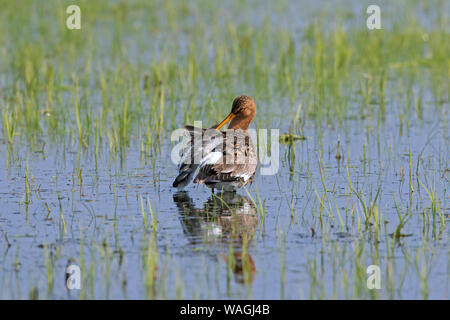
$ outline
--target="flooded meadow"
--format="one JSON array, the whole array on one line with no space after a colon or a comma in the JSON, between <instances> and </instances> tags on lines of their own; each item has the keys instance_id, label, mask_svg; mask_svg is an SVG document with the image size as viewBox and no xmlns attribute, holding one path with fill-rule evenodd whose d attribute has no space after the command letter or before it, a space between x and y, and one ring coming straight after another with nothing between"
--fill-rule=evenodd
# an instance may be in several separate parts
<instances>
[{"instance_id":1,"label":"flooded meadow","mask_svg":"<svg viewBox=\"0 0 450 320\"><path fill-rule=\"evenodd\" d=\"M0 1L0 239L0 299L449 299L450 276L450 161L449 126L450 26L448 1L379 1L382 29L370 30L366 26L368 1L159 1L76 1L81 10L81 30L68 30L66 9L72 1ZM261 160L253 182L235 193L212 191L203 185L191 184L182 191L171 187L179 169L170 156L177 142L170 139L174 130L201 120L205 128L218 123L229 113L233 99L241 93L255 98L257 112L250 128L267 133L278 130L276 153L269 152L278 167L274 174L263 174ZM78 266L79 290L68 287L67 266ZM260 149L267 143L259 138L252 142ZM373 275L380 276L375 288L370 286Z\"/></svg>"}]
</instances>

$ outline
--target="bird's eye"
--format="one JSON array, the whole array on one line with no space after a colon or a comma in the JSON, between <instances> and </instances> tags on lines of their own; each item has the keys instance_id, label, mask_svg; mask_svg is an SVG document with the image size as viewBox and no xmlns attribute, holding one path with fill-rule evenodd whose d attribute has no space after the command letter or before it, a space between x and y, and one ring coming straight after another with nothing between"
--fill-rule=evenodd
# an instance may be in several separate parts
<instances>
[{"instance_id":1,"label":"bird's eye","mask_svg":"<svg viewBox=\"0 0 450 320\"><path fill-rule=\"evenodd\" d=\"M244 110L244 108L242 106L238 111L240 112Z\"/></svg>"}]
</instances>

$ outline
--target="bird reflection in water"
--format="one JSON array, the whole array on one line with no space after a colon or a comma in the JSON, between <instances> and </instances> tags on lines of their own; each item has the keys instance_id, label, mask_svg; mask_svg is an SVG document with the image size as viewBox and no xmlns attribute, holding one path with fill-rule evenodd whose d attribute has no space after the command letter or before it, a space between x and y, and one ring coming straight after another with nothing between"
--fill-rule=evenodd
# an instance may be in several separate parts
<instances>
[{"instance_id":1,"label":"bird reflection in water","mask_svg":"<svg viewBox=\"0 0 450 320\"><path fill-rule=\"evenodd\" d=\"M253 259L248 251L248 243L253 237L258 226L258 217L256 208L253 202L246 197L236 193L225 192L225 193L214 194L204 203L203 208L196 208L193 201L190 197L187 192L179 192L173 195L173 199L177 206L179 211L181 223L185 234L190 242L195 245L214 244L224 244L226 248L231 248L226 255L221 253L217 256L227 263L228 267L232 270L238 283L253 283L256 273L256 267Z\"/></svg>"}]
</instances>

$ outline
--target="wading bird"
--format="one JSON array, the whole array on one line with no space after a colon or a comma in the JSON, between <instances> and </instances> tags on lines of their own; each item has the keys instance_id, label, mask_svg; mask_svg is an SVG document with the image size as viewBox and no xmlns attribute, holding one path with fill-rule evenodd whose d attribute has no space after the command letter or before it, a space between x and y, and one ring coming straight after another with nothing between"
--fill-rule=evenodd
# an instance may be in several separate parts
<instances>
[{"instance_id":1,"label":"wading bird","mask_svg":"<svg viewBox=\"0 0 450 320\"><path fill-rule=\"evenodd\" d=\"M256 113L256 106L254 100L248 96L243 95L234 99L231 112L221 123L209 129L203 129L191 126L185 126L185 136L187 143L182 151L178 175L173 183L173 187L181 189L190 183L193 178L194 183L203 184L211 188L214 193L214 188L225 191L232 191L253 181L257 165L257 156L248 131L249 126ZM230 121L227 131L222 132L218 130Z\"/></svg>"}]
</instances>

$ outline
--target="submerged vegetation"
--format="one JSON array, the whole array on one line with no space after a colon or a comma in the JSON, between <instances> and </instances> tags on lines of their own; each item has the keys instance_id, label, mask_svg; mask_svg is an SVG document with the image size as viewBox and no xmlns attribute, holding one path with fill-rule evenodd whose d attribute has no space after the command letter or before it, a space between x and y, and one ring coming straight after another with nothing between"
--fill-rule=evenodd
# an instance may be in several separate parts
<instances>
[{"instance_id":1,"label":"submerged vegetation","mask_svg":"<svg viewBox=\"0 0 450 320\"><path fill-rule=\"evenodd\" d=\"M72 1L20 1L0 0L0 213L0 298L125 298L365 298L449 298L449 132L450 22L448 1L398 1L381 5L382 30L367 30L365 5L358 1L344 5L323 0L318 6L306 1L142 1L77 1L82 13L81 31L65 28L66 8ZM205 127L218 122L225 116L234 97L242 93L254 97L258 108L254 127L281 129L280 170L273 176L258 175L253 185L231 199L196 187L177 195L170 186L177 169L170 161L172 130L201 119ZM81 268L81 289L69 291L65 285L65 267L73 262ZM380 290L369 290L366 285L368 265L380 265L382 281Z\"/></svg>"}]
</instances>

